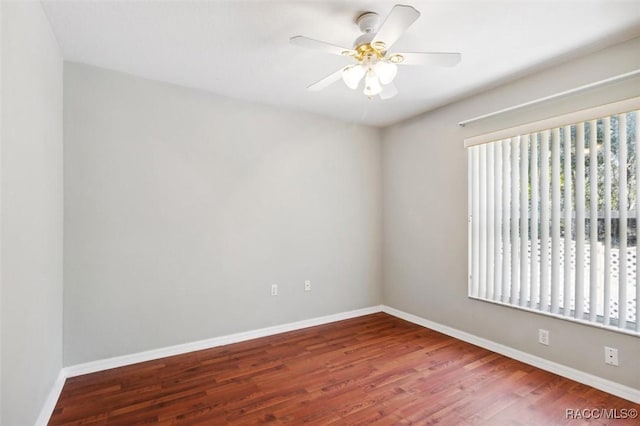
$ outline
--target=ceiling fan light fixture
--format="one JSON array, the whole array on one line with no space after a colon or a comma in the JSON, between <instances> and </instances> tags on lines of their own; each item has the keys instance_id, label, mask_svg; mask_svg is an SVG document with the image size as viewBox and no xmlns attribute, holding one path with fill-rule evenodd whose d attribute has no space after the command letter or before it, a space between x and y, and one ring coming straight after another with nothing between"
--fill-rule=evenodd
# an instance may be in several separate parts
<instances>
[{"instance_id":1,"label":"ceiling fan light fixture","mask_svg":"<svg viewBox=\"0 0 640 426\"><path fill-rule=\"evenodd\" d=\"M377 75L373 69L369 69L366 74L365 79L365 86L363 92L366 96L371 97L378 95L382 92L382 87L380 83L379 79Z\"/></svg>"},{"instance_id":2,"label":"ceiling fan light fixture","mask_svg":"<svg viewBox=\"0 0 640 426\"><path fill-rule=\"evenodd\" d=\"M366 69L361 65L357 64L347 66L343 69L342 76L343 80L348 87L354 90L358 87L359 83L362 79L366 73Z\"/></svg>"},{"instance_id":3,"label":"ceiling fan light fixture","mask_svg":"<svg viewBox=\"0 0 640 426\"><path fill-rule=\"evenodd\" d=\"M385 85L392 82L396 76L397 72L397 66L393 63L389 61L385 60L381 60L375 63L374 69L377 75L381 84Z\"/></svg>"}]
</instances>

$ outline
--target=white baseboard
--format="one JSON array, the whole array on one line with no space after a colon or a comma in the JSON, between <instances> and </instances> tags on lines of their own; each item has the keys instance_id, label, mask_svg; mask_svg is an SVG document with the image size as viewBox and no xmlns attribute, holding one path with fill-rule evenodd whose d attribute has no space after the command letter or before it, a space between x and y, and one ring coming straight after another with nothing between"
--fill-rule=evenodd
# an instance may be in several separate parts
<instances>
[{"instance_id":1,"label":"white baseboard","mask_svg":"<svg viewBox=\"0 0 640 426\"><path fill-rule=\"evenodd\" d=\"M390 307L385 305L381 305L320 317L244 332L132 354L70 366L62 369L47 398L35 426L45 426L52 414L65 382L66 378L157 359L244 341L352 318L379 312L384 312L394 316L509 357L525 363L593 387L636 403L640 403L640 390L589 374L512 348Z\"/></svg>"},{"instance_id":2,"label":"white baseboard","mask_svg":"<svg viewBox=\"0 0 640 426\"><path fill-rule=\"evenodd\" d=\"M399 318L442 333L455 338L481 347L564 377L593 387L635 403L640 403L640 390L630 387L563 365L530 354L444 325L383 305L382 311Z\"/></svg>"},{"instance_id":3,"label":"white baseboard","mask_svg":"<svg viewBox=\"0 0 640 426\"><path fill-rule=\"evenodd\" d=\"M177 345L116 357L70 366L63 369L66 377L72 377L104 370L162 358L215 347L273 335L352 318L383 311L381 305L334 314L260 329L243 332Z\"/></svg>"},{"instance_id":4,"label":"white baseboard","mask_svg":"<svg viewBox=\"0 0 640 426\"><path fill-rule=\"evenodd\" d=\"M66 377L64 373L64 368L59 373L57 378L53 385L41 410L38 418L35 424L37 426L46 426L54 410L66 380Z\"/></svg>"},{"instance_id":5,"label":"white baseboard","mask_svg":"<svg viewBox=\"0 0 640 426\"><path fill-rule=\"evenodd\" d=\"M382 311L382 305L369 307L280 325L244 332L178 345L122 356L75 365L63 368L60 372L41 410L35 426L46 426L54 410L67 378L133 364L186 353L249 340L253 339L306 328L375 313Z\"/></svg>"}]
</instances>

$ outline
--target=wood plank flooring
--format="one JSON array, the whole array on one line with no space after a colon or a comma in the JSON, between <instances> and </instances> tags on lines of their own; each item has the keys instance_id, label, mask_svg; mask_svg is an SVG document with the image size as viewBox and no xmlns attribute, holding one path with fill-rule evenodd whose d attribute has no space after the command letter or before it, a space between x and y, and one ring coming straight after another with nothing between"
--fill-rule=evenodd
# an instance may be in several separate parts
<instances>
[{"instance_id":1,"label":"wood plank flooring","mask_svg":"<svg viewBox=\"0 0 640 426\"><path fill-rule=\"evenodd\" d=\"M640 410L639 405L382 313L357 318L249 341L138 364L68 379L50 421L49 425L109 424L118 425L157 424L212 425L245 425L267 423L283 424L390 425L400 424L487 425L640 424L638 420L566 419L566 409L615 409L620 417L624 410Z\"/></svg>"}]
</instances>

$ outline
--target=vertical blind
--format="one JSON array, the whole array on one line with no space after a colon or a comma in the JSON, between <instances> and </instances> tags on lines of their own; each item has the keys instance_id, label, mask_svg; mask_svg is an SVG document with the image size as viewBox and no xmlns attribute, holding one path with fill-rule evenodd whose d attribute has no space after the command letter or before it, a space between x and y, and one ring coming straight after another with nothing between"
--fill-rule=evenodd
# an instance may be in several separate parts
<instances>
[{"instance_id":1,"label":"vertical blind","mask_svg":"<svg viewBox=\"0 0 640 426\"><path fill-rule=\"evenodd\" d=\"M638 235L640 179L640 139L640 113L634 110L570 124L550 127L468 147L469 189L469 296L583 322L588 322L634 334L640 334L640 323L637 310L640 297L640 277L635 262L640 258Z\"/></svg>"}]
</instances>

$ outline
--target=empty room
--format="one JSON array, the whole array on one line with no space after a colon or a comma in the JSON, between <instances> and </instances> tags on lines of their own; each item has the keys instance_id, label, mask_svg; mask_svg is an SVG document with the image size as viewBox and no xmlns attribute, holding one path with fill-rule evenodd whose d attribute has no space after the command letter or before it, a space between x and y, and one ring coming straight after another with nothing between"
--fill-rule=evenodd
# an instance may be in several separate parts
<instances>
[{"instance_id":1,"label":"empty room","mask_svg":"<svg viewBox=\"0 0 640 426\"><path fill-rule=\"evenodd\" d=\"M273 0L143 1L0 1L0 426L115 424L247 425L251 424L420 425L637 425L640 421L640 285L638 227L640 215L640 0L277 1Z\"/></svg>"}]
</instances>

